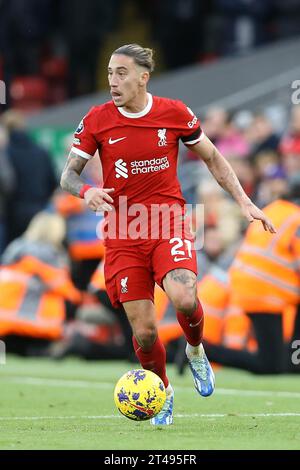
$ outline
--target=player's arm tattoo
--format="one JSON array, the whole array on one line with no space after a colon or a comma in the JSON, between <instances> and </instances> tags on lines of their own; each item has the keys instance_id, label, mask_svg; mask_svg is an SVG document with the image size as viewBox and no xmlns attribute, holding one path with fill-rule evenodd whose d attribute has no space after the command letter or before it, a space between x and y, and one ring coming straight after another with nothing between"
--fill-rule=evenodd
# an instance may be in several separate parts
<instances>
[{"instance_id":1,"label":"player's arm tattoo","mask_svg":"<svg viewBox=\"0 0 300 470\"><path fill-rule=\"evenodd\" d=\"M71 152L69 156L63 171L60 182L62 189L76 196L79 196L80 190L84 184L83 180L80 177L81 173L83 170L88 160L84 159L73 152Z\"/></svg>"},{"instance_id":2,"label":"player's arm tattoo","mask_svg":"<svg viewBox=\"0 0 300 470\"><path fill-rule=\"evenodd\" d=\"M250 201L243 189L234 171L230 165L227 161L216 148L208 138L206 138L205 141L199 143L195 148L196 153L203 159L207 166L210 171L216 180L223 189L228 192L235 198L238 203L246 203Z\"/></svg>"},{"instance_id":3,"label":"player's arm tattoo","mask_svg":"<svg viewBox=\"0 0 300 470\"><path fill-rule=\"evenodd\" d=\"M222 188L228 192L238 201L245 199L246 195L235 173L230 165L224 157L214 148L211 154L211 158L206 161L207 166L215 178Z\"/></svg>"}]
</instances>

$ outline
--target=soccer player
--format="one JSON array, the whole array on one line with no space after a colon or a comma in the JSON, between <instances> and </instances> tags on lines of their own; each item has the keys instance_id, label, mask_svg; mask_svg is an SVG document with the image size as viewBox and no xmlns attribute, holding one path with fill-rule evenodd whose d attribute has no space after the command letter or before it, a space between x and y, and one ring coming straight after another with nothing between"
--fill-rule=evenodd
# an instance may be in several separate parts
<instances>
[{"instance_id":1,"label":"soccer player","mask_svg":"<svg viewBox=\"0 0 300 470\"><path fill-rule=\"evenodd\" d=\"M174 392L166 374L166 351L157 334L153 296L155 282L164 289L177 312L177 317L187 340L186 352L196 389L199 394L206 397L212 394L214 389L214 375L201 343L203 331L203 311L196 292L197 269L195 251L192 247L192 236L186 227L182 230L183 235L178 237L178 226L185 225L184 214L184 202L177 176L177 161L179 138L190 147L206 164L218 183L234 197L246 218L251 222L256 218L261 221L265 229L272 233L276 231L265 214L254 205L244 192L232 168L203 132L196 115L180 101L153 96L147 92L147 85L154 66L152 50L135 44L120 46L112 53L108 66L108 78L112 100L102 105L93 107L83 119L75 133L74 143L61 178L61 185L64 190L84 199L89 208L95 211L104 211L108 224L106 241L105 280L108 294L114 306L123 305L133 331L133 343L136 354L143 368L153 370L162 380L167 390L167 399L161 412L150 421L155 425L170 425L173 421L173 402ZM159 229L159 236L152 236L146 226L153 214L152 209L158 205L182 207L182 213L169 217L173 225L169 233L161 228L163 222L155 221ZM103 188L91 187L83 183L80 175L88 160L95 154L99 150L103 171ZM140 229L140 237L131 235L132 229L139 224L145 226ZM144 216L135 221L136 205ZM109 224L114 225L114 230L110 230Z\"/></svg>"}]
</instances>

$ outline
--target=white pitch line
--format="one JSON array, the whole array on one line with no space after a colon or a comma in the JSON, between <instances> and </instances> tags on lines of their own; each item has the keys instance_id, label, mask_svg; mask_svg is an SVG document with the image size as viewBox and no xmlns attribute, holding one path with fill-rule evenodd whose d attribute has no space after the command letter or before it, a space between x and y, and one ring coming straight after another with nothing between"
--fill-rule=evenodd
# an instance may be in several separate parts
<instances>
[{"instance_id":1,"label":"white pitch line","mask_svg":"<svg viewBox=\"0 0 300 470\"><path fill-rule=\"evenodd\" d=\"M43 386L58 387L84 388L109 389L114 387L113 383L103 382L100 383L96 382L74 380L52 379L33 377L2 377L0 382L8 382L27 385Z\"/></svg>"},{"instance_id":2,"label":"white pitch line","mask_svg":"<svg viewBox=\"0 0 300 470\"><path fill-rule=\"evenodd\" d=\"M83 388L88 389L92 388L99 389L113 389L115 385L111 382L97 382L78 380L51 379L35 377L7 377L1 377L1 382L14 383L24 385L58 387ZM245 390L235 389L219 388L217 387L215 391L215 395L223 395L256 397L289 398L300 398L300 392L256 390ZM176 386L176 391L186 393L189 389L189 387ZM192 384L190 390L194 391Z\"/></svg>"},{"instance_id":3,"label":"white pitch line","mask_svg":"<svg viewBox=\"0 0 300 470\"><path fill-rule=\"evenodd\" d=\"M225 414L200 414L196 413L192 414L179 414L174 416L177 418L198 417L203 418L218 418L229 417L227 418L236 417L259 417L257 418L263 417L261 418L268 417L300 417L300 412L294 412L296 413L288 412L283 412L281 413L239 413L235 414L231 413Z\"/></svg>"},{"instance_id":4,"label":"white pitch line","mask_svg":"<svg viewBox=\"0 0 300 470\"><path fill-rule=\"evenodd\" d=\"M300 413L283 412L281 413L259 413L221 414L216 413L212 414L202 414L198 413L186 414L174 414L175 419L178 418L194 418L192 417L201 418L260 418L277 417L300 417ZM113 419L122 419L122 416L114 415L101 415L97 416L38 416L8 417L0 416L0 421L30 421L53 420L74 420L85 419L90 420Z\"/></svg>"},{"instance_id":5,"label":"white pitch line","mask_svg":"<svg viewBox=\"0 0 300 470\"><path fill-rule=\"evenodd\" d=\"M98 416L35 416L29 417L31 416L15 417L6 417L0 416L0 421L7 421L11 420L12 421L22 420L26 421L51 420L65 420L86 419L90 420L95 419L113 419L118 418L116 419L122 418L122 416L114 415L102 415Z\"/></svg>"},{"instance_id":6,"label":"white pitch line","mask_svg":"<svg viewBox=\"0 0 300 470\"><path fill-rule=\"evenodd\" d=\"M257 397L261 396L262 397L270 397L270 394L272 397L287 398L300 398L300 392L278 391L255 390L242 390L236 389L216 388L215 392L216 394L225 395L249 396Z\"/></svg>"}]
</instances>

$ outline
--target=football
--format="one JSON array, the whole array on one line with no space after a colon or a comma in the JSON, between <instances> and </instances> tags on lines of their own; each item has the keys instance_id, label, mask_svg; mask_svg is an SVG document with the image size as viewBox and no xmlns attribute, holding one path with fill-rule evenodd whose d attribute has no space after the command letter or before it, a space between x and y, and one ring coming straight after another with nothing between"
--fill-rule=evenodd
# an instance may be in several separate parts
<instances>
[{"instance_id":1,"label":"football","mask_svg":"<svg viewBox=\"0 0 300 470\"><path fill-rule=\"evenodd\" d=\"M160 412L166 399L166 393L164 385L161 379L156 374L151 371L143 369L135 369L127 372L119 379L115 387L114 394L114 399L116 406L122 415L130 419L138 421L148 420Z\"/></svg>"}]
</instances>

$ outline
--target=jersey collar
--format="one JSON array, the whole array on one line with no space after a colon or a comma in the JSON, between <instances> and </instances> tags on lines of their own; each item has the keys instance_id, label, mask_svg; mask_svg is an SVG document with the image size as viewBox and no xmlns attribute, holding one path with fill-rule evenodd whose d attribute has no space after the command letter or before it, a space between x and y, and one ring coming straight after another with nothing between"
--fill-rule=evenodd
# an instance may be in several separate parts
<instances>
[{"instance_id":1,"label":"jersey collar","mask_svg":"<svg viewBox=\"0 0 300 470\"><path fill-rule=\"evenodd\" d=\"M149 93L147 93L148 98L148 102L145 108L141 111L137 113L130 113L124 110L123 107L119 107L117 108L120 113L125 117L134 119L142 117L149 113L150 109L151 110L153 102L153 98L151 94Z\"/></svg>"}]
</instances>

